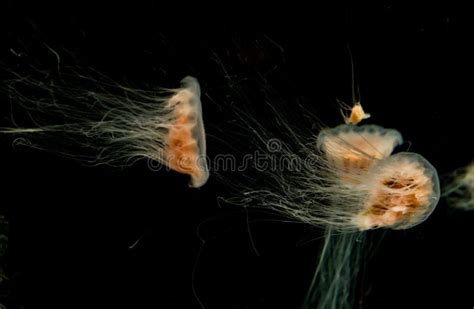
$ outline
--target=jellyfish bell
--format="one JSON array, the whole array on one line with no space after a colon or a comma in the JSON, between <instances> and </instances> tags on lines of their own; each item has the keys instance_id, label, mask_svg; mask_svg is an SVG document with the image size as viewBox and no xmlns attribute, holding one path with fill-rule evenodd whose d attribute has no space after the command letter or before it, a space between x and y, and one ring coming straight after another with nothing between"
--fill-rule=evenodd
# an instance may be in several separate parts
<instances>
[{"instance_id":1,"label":"jellyfish bell","mask_svg":"<svg viewBox=\"0 0 474 309\"><path fill-rule=\"evenodd\" d=\"M408 229L424 221L433 211L438 202L440 195L440 188L438 176L435 168L423 157L415 153L398 153L378 162L370 171L367 184L368 194L361 212L354 217L354 224L361 230L381 227L395 229Z\"/></svg>"},{"instance_id":2,"label":"jellyfish bell","mask_svg":"<svg viewBox=\"0 0 474 309\"><path fill-rule=\"evenodd\" d=\"M371 157L375 159L381 159L390 155L395 147L400 145L403 141L401 134L397 130L391 129L387 129L377 125L368 125L356 126L343 124L334 128L322 129L318 136L317 146L322 149L325 153L333 159L351 153L355 155Z\"/></svg>"},{"instance_id":3,"label":"jellyfish bell","mask_svg":"<svg viewBox=\"0 0 474 309\"><path fill-rule=\"evenodd\" d=\"M352 174L356 175L363 171L367 171L373 163L390 155L395 147L400 145L403 141L401 134L397 130L384 128L377 125L368 125L358 126L343 124L333 128L323 129L319 134L317 138L317 148L336 169L338 173L343 173L347 179Z\"/></svg>"},{"instance_id":4,"label":"jellyfish bell","mask_svg":"<svg viewBox=\"0 0 474 309\"><path fill-rule=\"evenodd\" d=\"M360 102L358 102L354 104L352 108L350 108L350 112L349 116L347 116L342 112L344 120L345 123L355 125L362 121L362 120L370 118L371 115L365 112Z\"/></svg>"},{"instance_id":5,"label":"jellyfish bell","mask_svg":"<svg viewBox=\"0 0 474 309\"><path fill-rule=\"evenodd\" d=\"M206 147L205 134L202 116L202 111L200 97L200 89L198 81L194 78L188 76L182 80L182 88L168 100L167 106L173 110L173 116L169 128L169 132L165 144L165 149L164 164L176 171L191 176L190 187L199 187L206 183L209 173L206 162Z\"/></svg>"}]
</instances>

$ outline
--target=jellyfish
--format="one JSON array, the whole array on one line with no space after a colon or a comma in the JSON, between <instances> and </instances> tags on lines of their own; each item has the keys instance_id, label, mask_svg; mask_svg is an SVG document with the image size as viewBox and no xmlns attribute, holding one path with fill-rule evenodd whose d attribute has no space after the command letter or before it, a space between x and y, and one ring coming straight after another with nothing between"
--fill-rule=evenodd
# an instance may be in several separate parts
<instances>
[{"instance_id":1,"label":"jellyfish","mask_svg":"<svg viewBox=\"0 0 474 309\"><path fill-rule=\"evenodd\" d=\"M33 118L34 126L29 127L21 126L2 128L0 132L21 136L15 143L54 152L93 165L106 164L116 166L127 166L140 159L147 159L180 173L190 176L189 186L196 188L205 184L209 176L206 158L206 144L200 96L200 87L197 79L187 76L181 82L181 87L176 89L141 90L124 86L105 78L94 78L71 70L67 75L63 71L56 80L51 78L49 73L39 72L40 78L18 77L7 82L5 89L14 105L26 111L27 118ZM55 119L60 123L54 124L46 123L42 118Z\"/></svg>"},{"instance_id":2,"label":"jellyfish","mask_svg":"<svg viewBox=\"0 0 474 309\"><path fill-rule=\"evenodd\" d=\"M402 135L398 130L371 124L358 125L364 118L360 112L363 106L355 107L352 115L348 117L352 120L334 127L320 129L315 137L304 137L296 133L293 125L280 114L275 115L277 124L283 124L284 130L290 138L286 142L280 141L281 146L276 154L267 142L266 154L269 158L275 155L281 158L291 158L292 165L282 165L276 169L262 170L267 188L249 189L245 190L241 202L245 206L271 209L286 217L324 229L323 248L319 257L314 276L302 307L306 309L331 309L352 308L358 296L359 272L363 267L367 231L377 229L389 229L398 230L411 228L425 221L435 209L440 196L440 187L437 171L426 159L417 153L407 152L398 152L393 155L394 150L403 143ZM252 132L259 135L259 140L266 141L269 133L254 129Z\"/></svg>"},{"instance_id":3,"label":"jellyfish","mask_svg":"<svg viewBox=\"0 0 474 309\"><path fill-rule=\"evenodd\" d=\"M303 308L351 308L357 297L358 274L363 264L366 235L364 231L375 228L406 229L421 223L432 213L439 199L439 182L436 170L426 159L415 153L402 152L390 155L396 145L402 142L401 135L395 130L367 124L359 127L340 125L344 128L327 129L320 134L326 154L340 176L341 185L349 187L353 195L358 197L352 206L355 211L349 220L357 227L357 231L339 232L331 226L326 226L324 244L312 282L304 303ZM333 203L344 202L337 195Z\"/></svg>"},{"instance_id":4,"label":"jellyfish","mask_svg":"<svg viewBox=\"0 0 474 309\"><path fill-rule=\"evenodd\" d=\"M190 187L200 187L205 184L209 176L209 173L206 162L206 145L200 97L200 90L199 85L196 79L191 77L187 77L182 82L183 88L167 100L167 108L173 111L173 121L168 126L168 131L164 143L165 145L163 159L163 164L176 171L181 173L190 175L191 178Z\"/></svg>"},{"instance_id":5,"label":"jellyfish","mask_svg":"<svg viewBox=\"0 0 474 309\"><path fill-rule=\"evenodd\" d=\"M363 120L366 119L370 118L371 115L365 112L360 102L356 102L350 110L351 111L348 117L343 112L343 117L346 124L353 124L353 125L357 124Z\"/></svg>"},{"instance_id":6,"label":"jellyfish","mask_svg":"<svg viewBox=\"0 0 474 309\"><path fill-rule=\"evenodd\" d=\"M388 227L394 229L403 229L411 227L424 221L432 212L438 201L440 192L437 172L431 164L421 156L415 153L400 153L390 156L394 148L402 143L402 138L399 132L393 129L387 129L374 125L364 125L359 127L350 125L340 125L335 128L322 130L317 139L318 147L326 161L325 165L329 168L325 171L328 177L333 179L328 189L332 191L332 201L334 205L340 204L339 208L347 208L347 214L337 211L335 215L340 217L338 221L348 214L347 224L352 224L359 230L364 230L380 227Z\"/></svg>"},{"instance_id":7,"label":"jellyfish","mask_svg":"<svg viewBox=\"0 0 474 309\"><path fill-rule=\"evenodd\" d=\"M442 196L446 198L447 204L451 207L462 210L474 210L474 161L464 167L460 168L454 172L451 176L449 181L443 188L442 192Z\"/></svg>"},{"instance_id":8,"label":"jellyfish","mask_svg":"<svg viewBox=\"0 0 474 309\"><path fill-rule=\"evenodd\" d=\"M398 131L371 125L366 125L358 127L342 125L333 129L325 129L320 133L319 142L340 180L340 185L349 189L348 193L357 198L347 198L352 204L354 211L349 221L357 227L356 231L340 231L329 225L325 227L324 245L309 289L302 308L334 309L351 308L360 296L357 291L360 283L358 274L363 270L363 262L366 257L365 249L366 231L375 228L398 229L407 229L423 222L433 211L439 199L440 193L439 182L436 170L426 159L415 153L401 152L391 155L395 146L401 144L402 138ZM342 207L346 201L342 200L340 195L334 195L333 204Z\"/></svg>"},{"instance_id":9,"label":"jellyfish","mask_svg":"<svg viewBox=\"0 0 474 309\"><path fill-rule=\"evenodd\" d=\"M403 142L399 131L374 125L353 126L344 124L336 127L321 130L315 140L309 143L301 142L298 155L283 146L280 155L284 157L291 157L293 164L299 168L286 167L276 170L264 171L269 187L264 189L250 190L244 193L245 199L241 202L259 207L272 209L288 217L319 227L331 227L338 230L353 231L362 231L377 228L405 229L414 226L424 221L434 209L439 198L439 182L436 170L426 159L415 153L399 153L391 155L394 148Z\"/></svg>"}]
</instances>

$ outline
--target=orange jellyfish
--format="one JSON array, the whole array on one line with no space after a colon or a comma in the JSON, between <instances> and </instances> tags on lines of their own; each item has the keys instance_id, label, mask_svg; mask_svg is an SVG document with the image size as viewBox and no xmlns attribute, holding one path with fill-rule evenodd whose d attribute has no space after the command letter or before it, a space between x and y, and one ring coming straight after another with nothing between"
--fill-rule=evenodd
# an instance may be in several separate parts
<instances>
[{"instance_id":1,"label":"orange jellyfish","mask_svg":"<svg viewBox=\"0 0 474 309\"><path fill-rule=\"evenodd\" d=\"M209 176L206 161L206 145L200 98L200 89L196 79L187 76L182 82L184 88L179 91L167 101L168 108L174 109L174 121L169 127L168 135L166 139L164 152L165 156L164 161L167 166L176 171L191 176L190 187L200 187L206 182Z\"/></svg>"},{"instance_id":2,"label":"orange jellyfish","mask_svg":"<svg viewBox=\"0 0 474 309\"><path fill-rule=\"evenodd\" d=\"M149 159L180 173L190 175L190 187L199 187L205 184L209 176L206 159L206 145L200 96L200 86L196 79L188 76L182 80L182 87L175 89L141 90L123 86L108 79L95 79L84 74L64 74L60 80L47 80L51 77L46 73L42 73L46 75L38 78L24 77L7 81L6 88L12 101L34 118L34 127L1 128L0 132L20 135L27 139L26 145L60 154L90 164L98 165L103 164L123 166L129 165L142 158ZM39 123L44 116L61 121L59 124ZM20 143L26 139L19 139Z\"/></svg>"},{"instance_id":3,"label":"orange jellyfish","mask_svg":"<svg viewBox=\"0 0 474 309\"><path fill-rule=\"evenodd\" d=\"M378 228L402 229L411 227L424 221L437 205L440 193L438 176L436 170L426 159L415 153L400 153L392 155L393 150L404 142L401 135L396 129L389 129L376 125L354 125L367 117L360 104L356 104L351 114L349 124L344 124L331 128L322 129L313 141L300 140L296 142L298 149L296 153L287 146L281 147L281 158L289 157L298 170L292 170L284 166L264 172L269 188L246 191L242 204L254 205L275 210L284 215L312 225L346 231L360 231ZM284 117L279 117L278 122L283 123L285 128L291 128L290 124L284 122Z\"/></svg>"},{"instance_id":4,"label":"orange jellyfish","mask_svg":"<svg viewBox=\"0 0 474 309\"><path fill-rule=\"evenodd\" d=\"M366 185L370 188L369 193L363 205L363 209L357 215L354 219L354 223L362 230L377 227L388 227L392 229L407 229L424 221L432 212L437 204L440 194L440 188L436 170L428 161L418 154L405 152L395 154L378 163L371 172L370 180Z\"/></svg>"},{"instance_id":5,"label":"orange jellyfish","mask_svg":"<svg viewBox=\"0 0 474 309\"><path fill-rule=\"evenodd\" d=\"M346 124L351 124L355 125L362 121L362 120L370 118L371 115L365 112L360 102L358 102L354 104L354 105L351 109L350 108L351 112L347 117L343 112L343 117Z\"/></svg>"},{"instance_id":6,"label":"orange jellyfish","mask_svg":"<svg viewBox=\"0 0 474 309\"><path fill-rule=\"evenodd\" d=\"M339 211L335 212L336 216L346 217L345 220L359 230L365 230L380 227L396 229L407 228L420 223L431 213L436 205L440 195L439 182L436 170L427 160L415 153L399 153L391 155L394 148L402 143L402 138L399 132L393 129L387 129L374 125L353 126L349 125L341 125L335 128L322 130L317 139L325 167L324 172L330 181L328 187L331 191L334 208L338 204L341 209L346 209L347 213Z\"/></svg>"}]
</instances>

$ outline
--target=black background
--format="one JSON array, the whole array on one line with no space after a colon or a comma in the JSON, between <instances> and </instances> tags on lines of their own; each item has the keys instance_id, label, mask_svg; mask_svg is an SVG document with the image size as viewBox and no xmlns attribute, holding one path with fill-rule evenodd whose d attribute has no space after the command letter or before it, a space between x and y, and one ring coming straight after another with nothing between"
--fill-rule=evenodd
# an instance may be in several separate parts
<instances>
[{"instance_id":1,"label":"black background","mask_svg":"<svg viewBox=\"0 0 474 309\"><path fill-rule=\"evenodd\" d=\"M97 5L78 3L61 7L36 5L7 1L1 12L1 64L12 70L18 60L11 51L26 51L22 61L35 61L54 68L56 59L44 49L44 43L58 51L67 50L71 52L63 61L74 61L78 66L94 68L118 80L124 80L137 87L153 85L176 87L183 76L192 75L199 79L203 93L204 121L209 133L209 153L211 157L221 151L211 137L226 138L224 123L227 102L210 102L210 98L225 98L227 83L219 62L224 65L235 79L252 79L262 72L291 109L292 99L318 111L321 119L330 126L340 122L336 99L351 102L351 77L348 44L353 54L362 102L377 124L397 128L411 145L410 150L421 154L437 167L441 177L473 159L472 138L473 33L467 7L458 7L445 0L436 5L428 2L406 5L392 1L382 1L373 5L336 3L332 6L273 4L259 7L241 3L226 3L216 7L180 4L140 3ZM200 308L198 298L205 308L299 308L309 285L318 257L321 231L307 226L282 222L252 220L263 215L216 202L218 197L227 193L225 186L212 176L208 184L199 190L188 189L187 177L171 172L151 172L143 162L123 170L104 167L87 167L51 154L24 148L13 149L11 138L1 137L2 209L11 221L7 271L10 281L3 302L10 308ZM433 215L423 224L407 231L388 231L367 266L367 293L362 304L367 308L472 308L474 304L474 256L472 252L474 217L471 213L449 211L442 200ZM8 101L2 93L3 112ZM7 123L9 115L4 114L1 121ZM138 244L132 249L128 248L138 239Z\"/></svg>"}]
</instances>

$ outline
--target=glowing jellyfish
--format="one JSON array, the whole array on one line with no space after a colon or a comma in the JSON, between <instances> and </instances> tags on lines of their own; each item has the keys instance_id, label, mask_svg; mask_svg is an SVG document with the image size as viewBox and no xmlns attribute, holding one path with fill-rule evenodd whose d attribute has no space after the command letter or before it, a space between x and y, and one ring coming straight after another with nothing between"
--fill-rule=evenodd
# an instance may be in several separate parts
<instances>
[{"instance_id":1,"label":"glowing jellyfish","mask_svg":"<svg viewBox=\"0 0 474 309\"><path fill-rule=\"evenodd\" d=\"M190 187L200 187L207 181L209 174L206 162L206 145L204 127L202 117L202 111L200 97L200 89L197 80L191 77L186 77L182 82L184 88L179 91L167 101L167 107L174 111L173 122L169 125L168 134L166 138L163 163L179 173L191 175Z\"/></svg>"},{"instance_id":2,"label":"glowing jellyfish","mask_svg":"<svg viewBox=\"0 0 474 309\"><path fill-rule=\"evenodd\" d=\"M455 171L452 176L450 181L443 188L443 195L446 199L449 206L457 209L468 210L474 210L474 161L468 165Z\"/></svg>"},{"instance_id":3,"label":"glowing jellyfish","mask_svg":"<svg viewBox=\"0 0 474 309\"><path fill-rule=\"evenodd\" d=\"M334 309L353 308L357 298L357 283L364 256L364 239L374 234L365 231L374 229L406 229L421 223L433 212L439 199L439 182L437 172L427 160L415 153L391 153L404 142L399 131L376 125L357 125L369 116L359 103L354 104L349 115L343 114L345 124L329 128L321 128L319 119L315 117L304 107L298 111L298 104L291 105L292 110L287 113L280 112L277 106L279 96L273 93L265 79L261 83L265 95L261 98L267 102L271 124L266 126L252 116L238 110L238 123L244 122L244 127L259 155L255 160L255 176L244 179L242 194L226 201L249 207L275 211L287 221L291 220L324 229L324 245L309 292L303 306L308 309ZM229 84L237 99L247 92L244 85L234 82ZM268 159L269 167L261 169L258 159ZM301 123L288 120L301 115ZM246 95L241 100L255 97ZM308 118L311 123L304 125ZM284 100L285 107L290 104ZM235 180L231 186L237 186ZM224 73L229 76L227 69Z\"/></svg>"},{"instance_id":4,"label":"glowing jellyfish","mask_svg":"<svg viewBox=\"0 0 474 309\"><path fill-rule=\"evenodd\" d=\"M402 137L398 131L374 125L355 126L351 125L342 125L331 129L322 129L314 143L299 143L301 152L297 155L283 147L281 157L292 157L293 164L298 166L298 170L282 169L264 171L269 187L262 190L252 190L245 193L245 203L273 209L285 215L312 225L349 231L366 230L376 228L386 228L401 229L410 227L420 223L432 212L439 198L439 183L436 170L422 157L413 153L402 153L390 156L394 148L402 143Z\"/></svg>"},{"instance_id":5,"label":"glowing jellyfish","mask_svg":"<svg viewBox=\"0 0 474 309\"><path fill-rule=\"evenodd\" d=\"M352 308L359 296L356 290L358 279L357 275L363 265L365 230L376 228L407 229L424 221L432 212L437 204L440 194L439 180L435 168L419 154L403 152L391 155L394 148L402 143L402 137L398 131L373 125L366 125L358 127L350 125L341 125L333 129L322 130L318 137L318 148L327 161L327 175L333 175L330 187L334 187L330 201L333 206L345 210L333 213L360 231L336 232L338 225L326 225L324 246L309 290L306 297L303 308L333 309Z\"/></svg>"},{"instance_id":6,"label":"glowing jellyfish","mask_svg":"<svg viewBox=\"0 0 474 309\"><path fill-rule=\"evenodd\" d=\"M389 227L395 229L409 228L425 220L434 209L439 198L439 183L437 173L430 163L418 154L412 153L400 153L390 156L394 148L402 143L402 137L398 131L374 125L355 126L349 125L341 125L333 129L322 130L318 137L317 146L327 161L327 175L333 179L330 186L334 192L333 203L349 203L347 209L348 221L360 230L365 230L378 227ZM337 213L340 217L343 213Z\"/></svg>"},{"instance_id":7,"label":"glowing jellyfish","mask_svg":"<svg viewBox=\"0 0 474 309\"><path fill-rule=\"evenodd\" d=\"M365 231L378 228L391 229L405 229L410 228L426 220L436 207L440 194L439 181L436 169L423 157L415 153L402 152L393 154L394 149L402 144L403 140L399 131L375 125L354 125L367 118L360 104L353 109L350 116L345 118L346 124L320 130L316 137L306 139L295 133L294 125L290 123L280 114L275 115L275 122L282 125L282 132L288 132L287 143L280 141L278 162L286 162L280 158L290 158L291 164L274 169L262 170L265 188L247 189L240 202L245 205L272 209L285 216L324 229L324 244L312 282L303 306L306 309L351 309L359 296L357 289L358 273L363 266L365 239L370 236ZM263 141L267 140L267 157L275 156L274 138L268 139L269 134L259 127L251 131Z\"/></svg>"},{"instance_id":8,"label":"glowing jellyfish","mask_svg":"<svg viewBox=\"0 0 474 309\"><path fill-rule=\"evenodd\" d=\"M3 128L2 133L21 134L29 139L26 145L58 153L90 164L129 165L142 158L156 161L172 170L191 176L190 187L199 187L205 184L209 176L206 159L206 145L200 97L200 89L198 81L192 77L183 78L181 89L160 89L156 91L147 91L125 87L108 80L98 80L79 74L64 75L60 79L47 82L29 77L12 80L7 83L7 89L13 102L22 107L30 114L38 116L34 119L36 127L30 128ZM40 115L61 120L60 124L39 124ZM65 81L65 76L73 76L77 79ZM79 146L70 149L70 143ZM47 81L48 75L43 78Z\"/></svg>"},{"instance_id":9,"label":"glowing jellyfish","mask_svg":"<svg viewBox=\"0 0 474 309\"><path fill-rule=\"evenodd\" d=\"M355 126L345 124L335 128L322 130L318 137L318 148L328 162L328 175L334 175L332 183L335 188L331 202L340 207L345 203L351 203L347 210L353 210L352 214L347 213L349 220L359 231L338 233L333 225L326 225L324 244L313 279L302 308L334 309L353 308L358 298L362 297L357 291L358 274L363 266L366 233L363 231L375 228L406 229L423 222L432 212L436 206L440 196L439 180L436 170L426 159L415 153L403 152L391 155L394 148L402 143L402 136L398 131L374 125ZM362 107L352 110L351 117L345 118L345 122L355 124L364 119ZM337 191L345 193L337 195ZM341 212L336 214L342 216Z\"/></svg>"}]
</instances>

